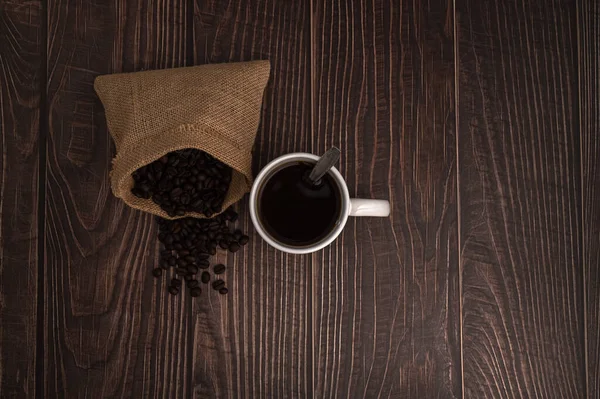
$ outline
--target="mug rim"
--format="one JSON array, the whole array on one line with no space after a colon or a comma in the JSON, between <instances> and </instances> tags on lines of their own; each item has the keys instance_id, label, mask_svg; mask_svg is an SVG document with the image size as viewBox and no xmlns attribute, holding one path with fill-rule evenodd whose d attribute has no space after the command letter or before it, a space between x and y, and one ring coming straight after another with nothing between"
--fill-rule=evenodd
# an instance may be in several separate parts
<instances>
[{"instance_id":1,"label":"mug rim","mask_svg":"<svg viewBox=\"0 0 600 399\"><path fill-rule=\"evenodd\" d=\"M292 161L303 160L317 161L320 157L313 154L301 152L296 152L280 156L269 162L260 172L253 183L250 195L250 214L253 225L260 235L268 244L277 249L284 252L294 254L306 254L314 252L324 248L332 243L340 234L348 220L350 207L350 198L347 186L345 180L335 166L331 168L330 172L338 185L341 193L341 214L336 226L328 235L314 244L308 246L296 247L279 242L269 235L263 228L258 218L257 209L257 197L259 189L267 176L273 169L281 165Z\"/></svg>"}]
</instances>

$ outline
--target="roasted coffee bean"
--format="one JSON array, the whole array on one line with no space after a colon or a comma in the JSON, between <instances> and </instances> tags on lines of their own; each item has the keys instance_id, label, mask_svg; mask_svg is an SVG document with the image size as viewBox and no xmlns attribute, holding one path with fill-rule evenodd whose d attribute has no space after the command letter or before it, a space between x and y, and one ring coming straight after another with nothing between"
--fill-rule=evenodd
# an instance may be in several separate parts
<instances>
[{"instance_id":1,"label":"roasted coffee bean","mask_svg":"<svg viewBox=\"0 0 600 399\"><path fill-rule=\"evenodd\" d=\"M155 193L152 197L152 201L158 205L161 205L162 201L162 197L160 195L156 194Z\"/></svg>"},{"instance_id":2,"label":"roasted coffee bean","mask_svg":"<svg viewBox=\"0 0 600 399\"><path fill-rule=\"evenodd\" d=\"M179 197L183 192L183 191L180 187L176 187L171 191L169 195L170 195L171 199L174 199Z\"/></svg>"},{"instance_id":3,"label":"roasted coffee bean","mask_svg":"<svg viewBox=\"0 0 600 399\"><path fill-rule=\"evenodd\" d=\"M178 260L177 258L177 265L180 267L186 267L188 263L187 260L183 258L179 258Z\"/></svg>"},{"instance_id":4,"label":"roasted coffee bean","mask_svg":"<svg viewBox=\"0 0 600 399\"><path fill-rule=\"evenodd\" d=\"M249 241L249 236L245 235L243 235L238 241L239 244L243 246L247 244Z\"/></svg>"},{"instance_id":5,"label":"roasted coffee bean","mask_svg":"<svg viewBox=\"0 0 600 399\"><path fill-rule=\"evenodd\" d=\"M187 281L189 281L193 279L194 278L193 275L189 274L187 274L184 276L184 280Z\"/></svg>"},{"instance_id":6,"label":"roasted coffee bean","mask_svg":"<svg viewBox=\"0 0 600 399\"><path fill-rule=\"evenodd\" d=\"M168 270L170 266L167 261L164 261L164 260L160 263L160 267L165 270Z\"/></svg>"},{"instance_id":7,"label":"roasted coffee bean","mask_svg":"<svg viewBox=\"0 0 600 399\"><path fill-rule=\"evenodd\" d=\"M192 274L194 274L198 273L198 267L194 265L188 265L187 267L187 271Z\"/></svg>"},{"instance_id":8,"label":"roasted coffee bean","mask_svg":"<svg viewBox=\"0 0 600 399\"><path fill-rule=\"evenodd\" d=\"M200 261L201 260L207 260L209 257L209 255L205 253L201 254L200 254L196 256L196 260Z\"/></svg>"},{"instance_id":9,"label":"roasted coffee bean","mask_svg":"<svg viewBox=\"0 0 600 399\"><path fill-rule=\"evenodd\" d=\"M234 242L230 244L228 250L233 253L237 252L240 248L240 245L237 243Z\"/></svg>"},{"instance_id":10,"label":"roasted coffee bean","mask_svg":"<svg viewBox=\"0 0 600 399\"><path fill-rule=\"evenodd\" d=\"M210 255L215 255L216 253L216 248L212 247L209 250Z\"/></svg>"},{"instance_id":11,"label":"roasted coffee bean","mask_svg":"<svg viewBox=\"0 0 600 399\"><path fill-rule=\"evenodd\" d=\"M221 288L220 287L219 292L220 294L224 295L228 293L228 289L225 287Z\"/></svg>"},{"instance_id":12,"label":"roasted coffee bean","mask_svg":"<svg viewBox=\"0 0 600 399\"><path fill-rule=\"evenodd\" d=\"M219 279L217 280L215 280L212 284L213 289L218 290L224 287L225 286L225 282L223 280Z\"/></svg>"},{"instance_id":13,"label":"roasted coffee bean","mask_svg":"<svg viewBox=\"0 0 600 399\"><path fill-rule=\"evenodd\" d=\"M182 282L181 281L181 280L173 278L171 281L171 286L178 287L178 288L181 287Z\"/></svg>"},{"instance_id":14,"label":"roasted coffee bean","mask_svg":"<svg viewBox=\"0 0 600 399\"><path fill-rule=\"evenodd\" d=\"M239 241L243 234L239 229L237 230L233 233L233 237L234 237L236 241Z\"/></svg>"},{"instance_id":15,"label":"roasted coffee bean","mask_svg":"<svg viewBox=\"0 0 600 399\"><path fill-rule=\"evenodd\" d=\"M177 242L178 243L173 244L173 248L178 251L183 249L183 245L181 243Z\"/></svg>"},{"instance_id":16,"label":"roasted coffee bean","mask_svg":"<svg viewBox=\"0 0 600 399\"><path fill-rule=\"evenodd\" d=\"M198 286L199 284L197 280L191 280L187 282L187 286L190 288L193 288Z\"/></svg>"},{"instance_id":17,"label":"roasted coffee bean","mask_svg":"<svg viewBox=\"0 0 600 399\"><path fill-rule=\"evenodd\" d=\"M210 266L210 262L207 260L202 260L197 262L197 266L201 269L206 269Z\"/></svg>"},{"instance_id":18,"label":"roasted coffee bean","mask_svg":"<svg viewBox=\"0 0 600 399\"><path fill-rule=\"evenodd\" d=\"M185 267L179 267L175 269L175 270L178 275L184 275L188 273L188 269Z\"/></svg>"},{"instance_id":19,"label":"roasted coffee bean","mask_svg":"<svg viewBox=\"0 0 600 399\"><path fill-rule=\"evenodd\" d=\"M184 258L187 263L194 263L196 261L196 257L195 257L191 255L187 255L189 256L185 256ZM180 256L182 255L180 252Z\"/></svg>"},{"instance_id":20,"label":"roasted coffee bean","mask_svg":"<svg viewBox=\"0 0 600 399\"><path fill-rule=\"evenodd\" d=\"M149 196L148 193L147 193L136 187L133 187L131 191L133 195L139 198L145 199L146 198Z\"/></svg>"},{"instance_id":21,"label":"roasted coffee bean","mask_svg":"<svg viewBox=\"0 0 600 399\"><path fill-rule=\"evenodd\" d=\"M160 254L163 259L165 259L171 256L172 252L172 251L164 249L166 250L160 250Z\"/></svg>"},{"instance_id":22,"label":"roasted coffee bean","mask_svg":"<svg viewBox=\"0 0 600 399\"><path fill-rule=\"evenodd\" d=\"M213 269L214 273L218 275L218 274L222 274L226 269L225 265L221 264L218 264L213 267Z\"/></svg>"},{"instance_id":23,"label":"roasted coffee bean","mask_svg":"<svg viewBox=\"0 0 600 399\"><path fill-rule=\"evenodd\" d=\"M230 246L227 241L223 240L222 239L219 243L219 245L222 249L226 249Z\"/></svg>"},{"instance_id":24,"label":"roasted coffee bean","mask_svg":"<svg viewBox=\"0 0 600 399\"><path fill-rule=\"evenodd\" d=\"M202 283L203 283L207 284L210 280L210 273L205 271L201 275L201 279Z\"/></svg>"},{"instance_id":25,"label":"roasted coffee bean","mask_svg":"<svg viewBox=\"0 0 600 399\"><path fill-rule=\"evenodd\" d=\"M179 289L177 287L171 286L168 288L168 292L173 295L178 295L179 293Z\"/></svg>"},{"instance_id":26,"label":"roasted coffee bean","mask_svg":"<svg viewBox=\"0 0 600 399\"><path fill-rule=\"evenodd\" d=\"M201 288L199 287L195 287L190 290L190 295L193 297L197 297L201 295Z\"/></svg>"},{"instance_id":27,"label":"roasted coffee bean","mask_svg":"<svg viewBox=\"0 0 600 399\"><path fill-rule=\"evenodd\" d=\"M191 251L184 249L180 251L179 251L178 255L181 256L185 257L189 255ZM186 259L187 261L187 258Z\"/></svg>"},{"instance_id":28,"label":"roasted coffee bean","mask_svg":"<svg viewBox=\"0 0 600 399\"><path fill-rule=\"evenodd\" d=\"M154 270L153 268L152 274L155 276L153 277L158 277L162 276L162 269L160 268L156 268Z\"/></svg>"}]
</instances>

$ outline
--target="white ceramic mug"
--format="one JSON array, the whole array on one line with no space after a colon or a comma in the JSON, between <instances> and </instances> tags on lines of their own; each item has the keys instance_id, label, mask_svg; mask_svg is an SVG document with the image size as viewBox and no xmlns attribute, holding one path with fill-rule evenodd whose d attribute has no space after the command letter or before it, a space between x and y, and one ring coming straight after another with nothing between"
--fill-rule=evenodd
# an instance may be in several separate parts
<instances>
[{"instance_id":1,"label":"white ceramic mug","mask_svg":"<svg viewBox=\"0 0 600 399\"><path fill-rule=\"evenodd\" d=\"M306 246L290 246L275 239L265 230L258 214L258 197L264 184L269 180L272 175L286 165L301 162L316 163L320 157L312 154L304 153L291 153L275 159L265 166L254 181L250 196L250 212L253 224L263 239L272 246L284 252L295 254L304 254L317 251L332 243L342 231L347 221L349 216L364 216L387 217L390 213L390 203L386 200L358 199L351 199L344 179L335 167L329 171L337 185L342 198L340 217L330 232L324 238L313 244Z\"/></svg>"}]
</instances>

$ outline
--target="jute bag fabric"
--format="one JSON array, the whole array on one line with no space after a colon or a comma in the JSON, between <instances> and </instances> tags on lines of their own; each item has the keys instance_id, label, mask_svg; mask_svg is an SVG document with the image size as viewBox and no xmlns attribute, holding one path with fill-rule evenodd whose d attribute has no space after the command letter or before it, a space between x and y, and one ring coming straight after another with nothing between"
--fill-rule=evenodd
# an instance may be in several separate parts
<instances>
[{"instance_id":1,"label":"jute bag fabric","mask_svg":"<svg viewBox=\"0 0 600 399\"><path fill-rule=\"evenodd\" d=\"M134 208L167 218L173 219L151 200L137 198L131 192L134 182L131 175L134 171L172 151L187 148L195 148L206 152L233 168L230 187L223 204L222 211L236 202L250 189L252 182L251 153L259 123L263 93L270 75L270 66L267 60L241 63L215 64L171 69L107 75L97 77L93 85L104 106L108 128L116 146L116 155L113 161L110 175L112 192ZM205 217L197 213L189 213L185 216Z\"/></svg>"}]
</instances>

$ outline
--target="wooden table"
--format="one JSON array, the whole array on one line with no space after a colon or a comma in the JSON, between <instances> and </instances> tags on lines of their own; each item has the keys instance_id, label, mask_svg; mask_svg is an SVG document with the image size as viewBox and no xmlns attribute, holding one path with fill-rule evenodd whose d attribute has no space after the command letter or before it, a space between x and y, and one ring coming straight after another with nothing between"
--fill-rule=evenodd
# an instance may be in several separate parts
<instances>
[{"instance_id":1,"label":"wooden table","mask_svg":"<svg viewBox=\"0 0 600 399\"><path fill-rule=\"evenodd\" d=\"M104 397L393 398L415 397L597 398L600 394L600 132L599 79L600 5L595 1L432 0L428 1L144 0L86 1L0 0L0 113L2 164L0 199L0 397ZM309 256L290 256L269 248L252 230L245 200L241 202L241 228L251 232L251 243L236 255L218 255L228 266L229 295L167 296L164 282L151 277L159 249L153 217L128 208L110 193L108 175L114 151L101 106L91 85L98 74L257 59L271 59L272 75L265 94L255 153L256 170L278 155L294 151L321 153L334 144L343 151L340 167L353 196L388 198L393 205L390 219L351 219L341 237L329 248Z\"/></svg>"}]
</instances>

